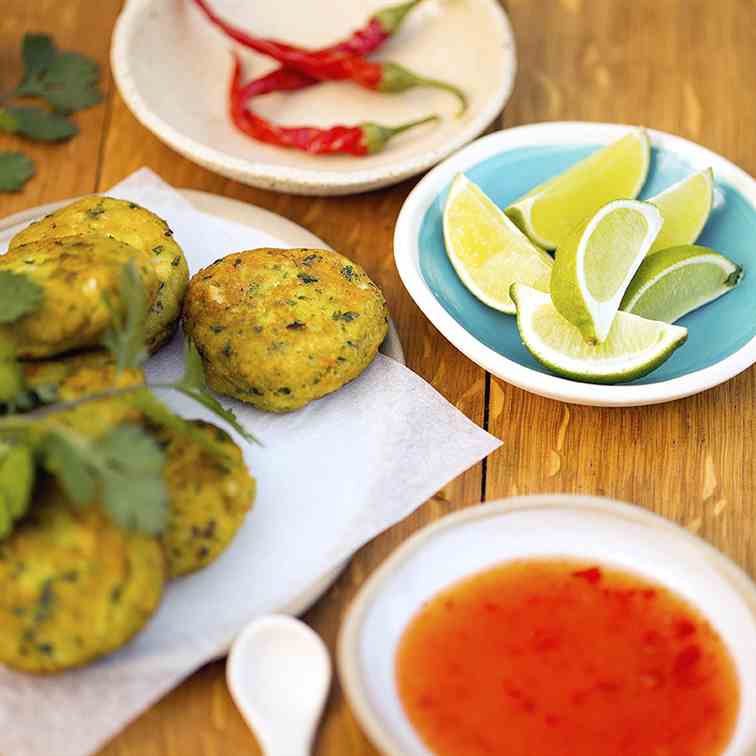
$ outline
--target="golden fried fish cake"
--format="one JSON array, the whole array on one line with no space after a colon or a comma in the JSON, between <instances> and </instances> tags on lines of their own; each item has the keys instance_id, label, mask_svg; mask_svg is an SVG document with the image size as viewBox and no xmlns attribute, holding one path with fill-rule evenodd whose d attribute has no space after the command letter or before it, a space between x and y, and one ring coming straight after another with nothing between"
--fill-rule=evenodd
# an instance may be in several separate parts
<instances>
[{"instance_id":1,"label":"golden fried fish cake","mask_svg":"<svg viewBox=\"0 0 756 756\"><path fill-rule=\"evenodd\" d=\"M73 234L105 234L139 249L149 257L159 283L159 290L150 310L146 324L147 346L153 353L171 337L179 318L189 276L187 263L183 253L166 222L150 211L132 202L93 194L76 201L35 222L17 234L10 242L10 250L31 241L49 238L56 238Z\"/></svg>"},{"instance_id":2,"label":"golden fried fish cake","mask_svg":"<svg viewBox=\"0 0 756 756\"><path fill-rule=\"evenodd\" d=\"M128 369L119 372L110 353L103 350L97 350L67 355L51 360L27 361L20 363L27 386L34 391L41 391L47 395L54 394L57 401L65 402L76 400L114 389L144 384L144 373L137 369Z\"/></svg>"},{"instance_id":3,"label":"golden fried fish cake","mask_svg":"<svg viewBox=\"0 0 756 756\"><path fill-rule=\"evenodd\" d=\"M169 499L169 519L162 537L166 552L169 578L196 571L214 561L227 547L244 521L255 496L255 483L246 466L240 449L222 429L201 421L193 421L192 426L225 455L223 459L212 453L194 438L178 430L157 425L144 418L140 410L122 398L115 397L94 400L49 416L40 422L50 425L62 425L88 438L95 438L108 432L121 422L142 423L164 449L166 457L163 472Z\"/></svg>"},{"instance_id":4,"label":"golden fried fish cake","mask_svg":"<svg viewBox=\"0 0 756 756\"><path fill-rule=\"evenodd\" d=\"M223 430L213 425L199 421L192 421L196 428L223 448L226 454L226 460L220 460L187 435L166 429L159 431L157 437L165 445L166 461L163 473L170 499L170 514L164 538L169 577L174 577L194 572L213 562L227 547L243 523L255 497L255 483L246 466L240 449Z\"/></svg>"},{"instance_id":5,"label":"golden fried fish cake","mask_svg":"<svg viewBox=\"0 0 756 756\"><path fill-rule=\"evenodd\" d=\"M165 580L165 566L162 548L157 538L122 529L114 525L97 504L83 509L72 506L56 486L48 482L36 494L32 511L8 538L0 543L0 662L16 669L36 673L51 673L82 665L122 646L141 629L159 605Z\"/></svg>"},{"instance_id":6,"label":"golden fried fish cake","mask_svg":"<svg viewBox=\"0 0 756 756\"><path fill-rule=\"evenodd\" d=\"M374 358L387 332L388 313L382 293L359 266L333 251L306 249L257 249L229 255L197 273L190 282L183 313L184 330L193 339L205 363L209 385L215 390L269 411L284 412L294 410L337 389L361 374Z\"/></svg>"},{"instance_id":7,"label":"golden fried fish cake","mask_svg":"<svg viewBox=\"0 0 756 756\"><path fill-rule=\"evenodd\" d=\"M43 289L43 300L39 309L24 316L13 324L0 326L0 335L13 341L19 358L48 357L97 344L111 321L111 312L105 300L106 296L114 308L121 309L120 287L122 268L132 260L144 287L148 302L153 302L160 284L146 253L125 243L103 235L86 236L75 236L37 241L17 247L0 257L0 269L24 274Z\"/></svg>"}]
</instances>

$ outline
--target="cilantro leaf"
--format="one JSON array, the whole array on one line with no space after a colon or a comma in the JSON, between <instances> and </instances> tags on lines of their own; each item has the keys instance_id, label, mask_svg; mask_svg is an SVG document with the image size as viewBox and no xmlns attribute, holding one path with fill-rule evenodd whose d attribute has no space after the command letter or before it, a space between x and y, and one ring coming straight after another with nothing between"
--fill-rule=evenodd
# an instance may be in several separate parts
<instances>
[{"instance_id":1,"label":"cilantro leaf","mask_svg":"<svg viewBox=\"0 0 756 756\"><path fill-rule=\"evenodd\" d=\"M226 461L228 457L227 450L222 444L215 441L214 436L206 434L193 422L175 414L152 393L149 389L145 387L131 394L128 400L144 414L151 423L183 435L191 439L222 462Z\"/></svg>"},{"instance_id":2,"label":"cilantro leaf","mask_svg":"<svg viewBox=\"0 0 756 756\"><path fill-rule=\"evenodd\" d=\"M16 359L15 348L10 340L0 339L0 405L14 405L17 396L25 390L25 383L23 373Z\"/></svg>"},{"instance_id":3,"label":"cilantro leaf","mask_svg":"<svg viewBox=\"0 0 756 756\"><path fill-rule=\"evenodd\" d=\"M25 445L11 445L1 444L0 449L0 499L4 499L6 508L13 519L20 519L28 509L35 476L35 467L32 449Z\"/></svg>"},{"instance_id":4,"label":"cilantro leaf","mask_svg":"<svg viewBox=\"0 0 756 756\"><path fill-rule=\"evenodd\" d=\"M43 300L43 290L38 284L25 275L6 270L0 270L0 324L12 323L24 316L39 309Z\"/></svg>"},{"instance_id":5,"label":"cilantro leaf","mask_svg":"<svg viewBox=\"0 0 756 756\"><path fill-rule=\"evenodd\" d=\"M100 69L96 61L78 53L58 51L50 37L46 35L26 35L22 47L22 57L25 67L24 76L15 93L20 96L35 96L44 98L54 109L64 113L70 113L90 107L102 101L103 97L99 89Z\"/></svg>"},{"instance_id":6,"label":"cilantro leaf","mask_svg":"<svg viewBox=\"0 0 756 756\"><path fill-rule=\"evenodd\" d=\"M74 503L83 506L94 501L97 491L97 476L90 463L89 443L83 440L77 442L74 434L60 430L50 431L44 438L41 445L43 467L59 480L65 492Z\"/></svg>"},{"instance_id":7,"label":"cilantro leaf","mask_svg":"<svg viewBox=\"0 0 756 756\"><path fill-rule=\"evenodd\" d=\"M71 500L81 506L93 503L99 497L112 520L120 526L158 535L164 529L168 514L168 496L162 476L164 453L146 430L134 425L121 425L99 438L91 440L84 438L64 427L52 427L45 435L41 443L41 455L43 467L58 479Z\"/></svg>"},{"instance_id":8,"label":"cilantro leaf","mask_svg":"<svg viewBox=\"0 0 756 756\"><path fill-rule=\"evenodd\" d=\"M23 186L35 173L35 167L33 161L22 153L9 151L2 151L0 154L0 192L15 192L20 190Z\"/></svg>"},{"instance_id":9,"label":"cilantro leaf","mask_svg":"<svg viewBox=\"0 0 756 756\"><path fill-rule=\"evenodd\" d=\"M0 443L0 540L10 534L13 530L15 522L25 515L29 507L35 478L35 467L32 449L24 445L9 445Z\"/></svg>"},{"instance_id":10,"label":"cilantro leaf","mask_svg":"<svg viewBox=\"0 0 756 756\"><path fill-rule=\"evenodd\" d=\"M103 337L102 344L109 350L116 361L118 371L139 367L146 361L148 354L145 344L145 324L148 312L148 304L145 290L134 264L131 260L122 268L119 289L120 298L125 307L125 315L114 308L110 302L106 299L111 315L111 324Z\"/></svg>"},{"instance_id":11,"label":"cilantro leaf","mask_svg":"<svg viewBox=\"0 0 756 756\"><path fill-rule=\"evenodd\" d=\"M103 503L114 521L123 527L153 534L162 532L167 522L168 510L168 496L162 473L164 454L156 442L141 427L124 425L116 428L96 443L99 457L98 468L101 474Z\"/></svg>"},{"instance_id":12,"label":"cilantro leaf","mask_svg":"<svg viewBox=\"0 0 756 756\"><path fill-rule=\"evenodd\" d=\"M181 379L172 385L172 387L205 407L224 420L242 436L247 442L257 442L256 438L243 427L232 410L224 407L209 391L202 359L193 341L187 338L185 348L185 372Z\"/></svg>"},{"instance_id":13,"label":"cilantro leaf","mask_svg":"<svg viewBox=\"0 0 756 756\"><path fill-rule=\"evenodd\" d=\"M41 384L34 386L29 386L23 371L17 359L13 341L5 337L0 337L0 415L29 411L39 406L54 403L57 399L58 391L56 386Z\"/></svg>"},{"instance_id":14,"label":"cilantro leaf","mask_svg":"<svg viewBox=\"0 0 756 756\"><path fill-rule=\"evenodd\" d=\"M55 57L56 53L55 47L51 37L45 34L40 34L26 33L22 43L22 58L27 74L33 74L46 69L52 62Z\"/></svg>"},{"instance_id":15,"label":"cilantro leaf","mask_svg":"<svg viewBox=\"0 0 756 756\"><path fill-rule=\"evenodd\" d=\"M0 129L21 135L36 141L51 142L66 140L78 133L78 127L64 115L36 107L20 107L10 106L0 110Z\"/></svg>"},{"instance_id":16,"label":"cilantro leaf","mask_svg":"<svg viewBox=\"0 0 756 756\"><path fill-rule=\"evenodd\" d=\"M18 128L18 122L11 114L8 109L0 108L0 130L10 133L15 133Z\"/></svg>"}]
</instances>

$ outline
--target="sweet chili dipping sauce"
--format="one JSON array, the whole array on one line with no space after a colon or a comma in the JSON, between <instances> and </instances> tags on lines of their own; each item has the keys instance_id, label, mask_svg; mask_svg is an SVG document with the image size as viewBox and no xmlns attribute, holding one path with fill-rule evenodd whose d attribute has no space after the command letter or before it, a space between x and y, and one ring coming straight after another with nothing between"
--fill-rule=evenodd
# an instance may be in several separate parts
<instances>
[{"instance_id":1,"label":"sweet chili dipping sauce","mask_svg":"<svg viewBox=\"0 0 756 756\"><path fill-rule=\"evenodd\" d=\"M526 560L505 564L462 581L432 598L411 621L401 640L396 663L398 689L406 713L428 748L442 756L699 756L722 754L733 732L739 706L739 689L735 668L723 641L697 610L669 590L617 569L560 560Z\"/></svg>"}]
</instances>

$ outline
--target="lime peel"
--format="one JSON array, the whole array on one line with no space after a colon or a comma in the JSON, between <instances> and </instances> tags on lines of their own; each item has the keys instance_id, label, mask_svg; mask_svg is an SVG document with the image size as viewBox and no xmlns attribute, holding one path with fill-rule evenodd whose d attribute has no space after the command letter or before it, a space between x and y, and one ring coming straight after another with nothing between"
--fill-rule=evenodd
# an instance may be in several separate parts
<instances>
[{"instance_id":1,"label":"lime peel","mask_svg":"<svg viewBox=\"0 0 756 756\"><path fill-rule=\"evenodd\" d=\"M626 292L621 305L622 310L657 320L672 323L694 310L720 297L733 289L743 279L743 269L728 258L706 247L695 245L682 245L654 253L643 262Z\"/></svg>"},{"instance_id":2,"label":"lime peel","mask_svg":"<svg viewBox=\"0 0 756 756\"><path fill-rule=\"evenodd\" d=\"M687 328L648 320L622 311L617 314L608 337L603 343L594 345L586 343L577 327L562 317L553 305L549 295L521 284L513 284L511 295L517 306L517 326L524 345L539 362L559 375L584 382L608 384L633 380L647 374L663 363L687 338Z\"/></svg>"}]
</instances>

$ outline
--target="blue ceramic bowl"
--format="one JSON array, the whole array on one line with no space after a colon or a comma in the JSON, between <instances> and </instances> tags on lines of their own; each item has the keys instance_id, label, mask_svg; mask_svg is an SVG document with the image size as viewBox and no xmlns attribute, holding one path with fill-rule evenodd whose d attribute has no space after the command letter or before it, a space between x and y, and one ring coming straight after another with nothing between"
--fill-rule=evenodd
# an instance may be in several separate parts
<instances>
[{"instance_id":1,"label":"blue ceramic bowl","mask_svg":"<svg viewBox=\"0 0 756 756\"><path fill-rule=\"evenodd\" d=\"M716 249L744 267L745 279L735 290L683 318L679 324L689 328L688 341L654 372L632 383L601 387L557 377L535 360L521 342L514 318L488 307L472 295L461 282L445 254L442 215L450 183L458 172L463 172L502 207L624 133L629 127L586 123L547 123L507 130L482 138L436 168L413 190L402 211L396 228L395 255L400 274L411 295L443 334L472 359L495 375L536 393L578 403L621 406L655 403L685 396L721 383L751 365L756 358L756 182L723 158L685 140L658 132L649 132L653 144L650 171L640 198L651 197L693 172L712 166L715 178L715 207L698 243Z\"/></svg>"}]
</instances>

